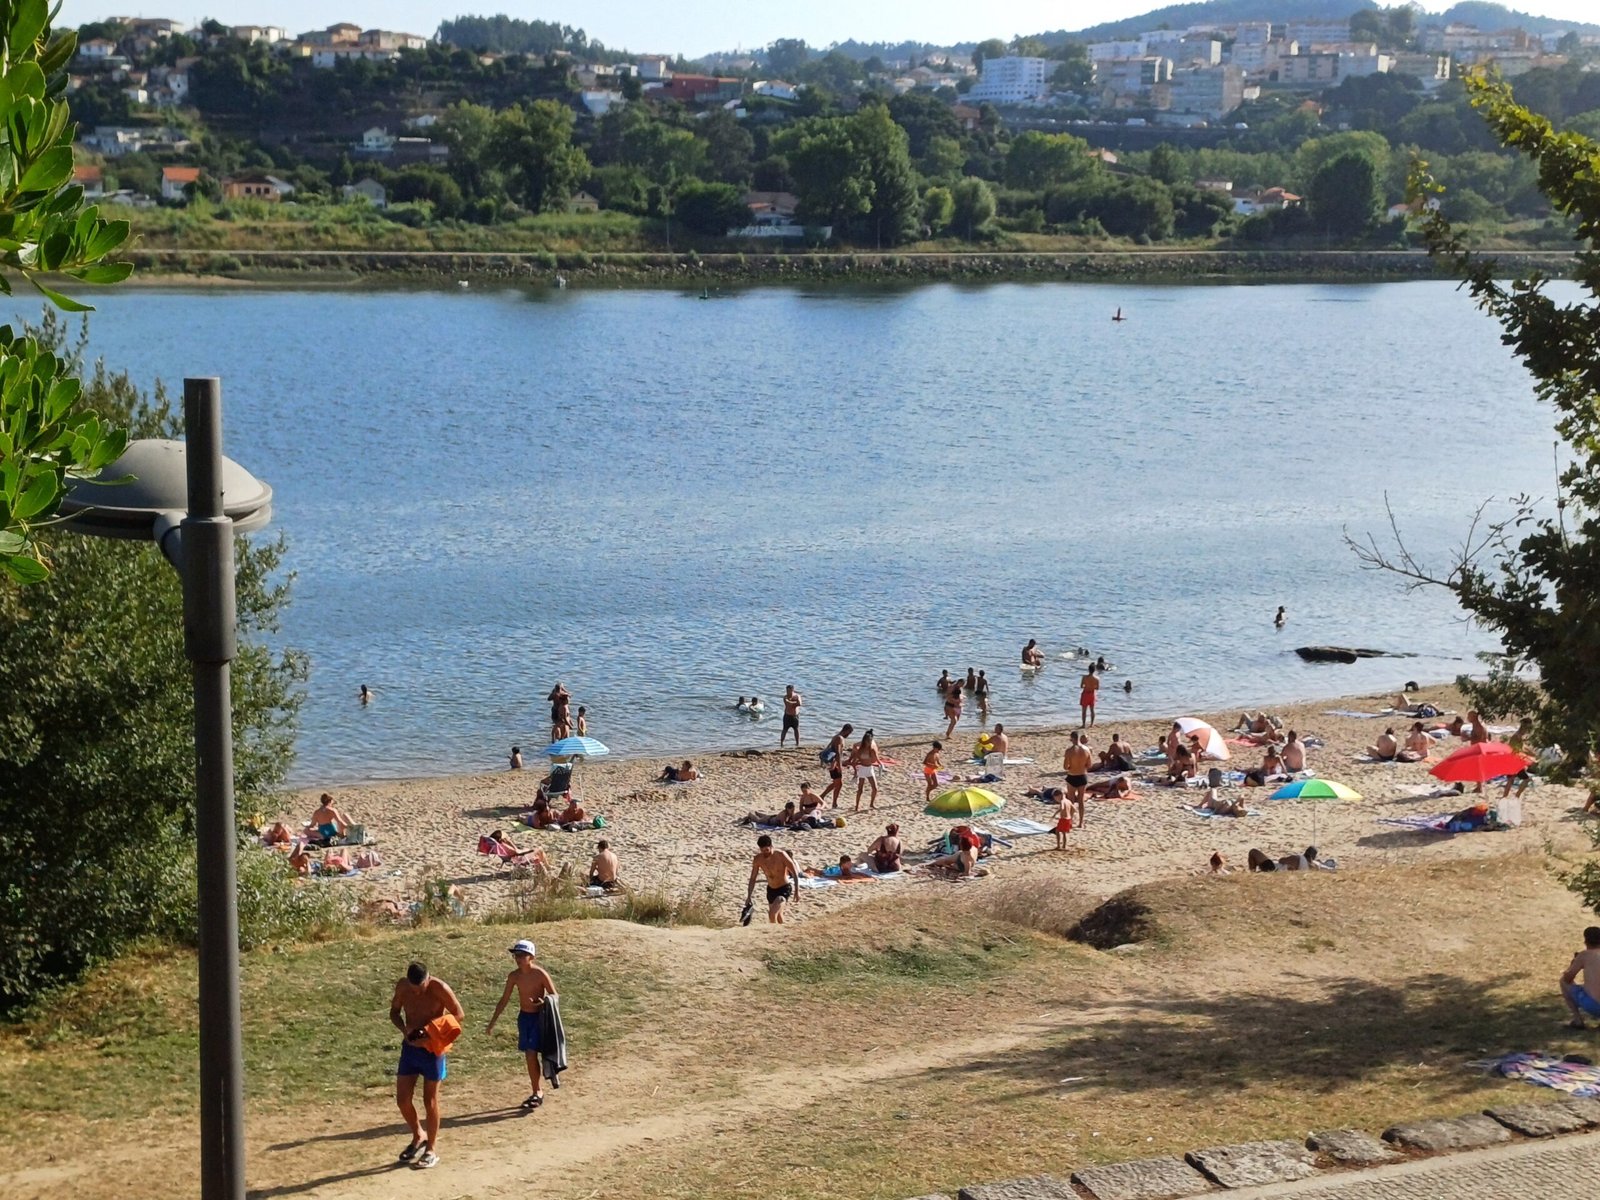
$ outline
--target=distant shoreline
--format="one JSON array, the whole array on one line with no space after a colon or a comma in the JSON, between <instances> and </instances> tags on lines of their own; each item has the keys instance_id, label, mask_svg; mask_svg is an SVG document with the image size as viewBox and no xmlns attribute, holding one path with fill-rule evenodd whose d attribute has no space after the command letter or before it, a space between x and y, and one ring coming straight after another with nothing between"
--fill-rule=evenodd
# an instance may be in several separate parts
<instances>
[{"instance_id":1,"label":"distant shoreline","mask_svg":"<svg viewBox=\"0 0 1600 1200\"><path fill-rule=\"evenodd\" d=\"M456 252L442 251L138 249L128 255L136 267L134 282L162 286L347 286L373 282L429 284L448 281L554 284L559 276L573 287L721 287L779 283L1102 282L1138 281L1205 284L1264 282L1380 282L1453 277L1447 265L1417 250L1128 250L1061 252L898 252L717 254L548 252ZM1508 251L1486 254L1510 274L1536 271L1559 277L1576 261L1566 251Z\"/></svg>"}]
</instances>

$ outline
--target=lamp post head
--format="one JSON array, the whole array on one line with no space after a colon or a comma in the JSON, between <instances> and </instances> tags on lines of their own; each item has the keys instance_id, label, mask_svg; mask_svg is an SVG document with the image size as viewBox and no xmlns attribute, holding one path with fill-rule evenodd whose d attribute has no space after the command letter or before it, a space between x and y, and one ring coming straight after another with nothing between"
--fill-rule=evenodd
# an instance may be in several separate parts
<instances>
[{"instance_id":1,"label":"lamp post head","mask_svg":"<svg viewBox=\"0 0 1600 1200\"><path fill-rule=\"evenodd\" d=\"M69 528L88 535L146 541L155 540L182 519L188 509L186 442L166 439L141 439L130 442L121 456L94 477L73 481L58 508ZM223 457L221 474L224 514L233 520L236 532L251 532L267 526L271 518L272 489L230 458ZM109 482L132 476L126 483Z\"/></svg>"}]
</instances>

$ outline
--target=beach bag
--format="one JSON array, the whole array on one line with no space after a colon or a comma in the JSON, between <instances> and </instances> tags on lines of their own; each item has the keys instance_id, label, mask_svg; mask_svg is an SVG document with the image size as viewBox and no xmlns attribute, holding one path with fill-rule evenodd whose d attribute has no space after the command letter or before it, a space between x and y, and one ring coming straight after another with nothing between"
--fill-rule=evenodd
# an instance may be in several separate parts
<instances>
[{"instance_id":1,"label":"beach bag","mask_svg":"<svg viewBox=\"0 0 1600 1200\"><path fill-rule=\"evenodd\" d=\"M463 1030L456 1017L449 1013L445 1013L423 1026L421 1038L414 1043L427 1052L436 1055L444 1055Z\"/></svg>"}]
</instances>

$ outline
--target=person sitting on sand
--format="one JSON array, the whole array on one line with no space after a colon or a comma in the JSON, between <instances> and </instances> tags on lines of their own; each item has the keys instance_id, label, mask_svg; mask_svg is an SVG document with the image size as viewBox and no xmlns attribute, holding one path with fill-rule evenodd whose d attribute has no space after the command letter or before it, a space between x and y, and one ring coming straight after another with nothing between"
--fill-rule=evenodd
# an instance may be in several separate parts
<instances>
[{"instance_id":1,"label":"person sitting on sand","mask_svg":"<svg viewBox=\"0 0 1600 1200\"><path fill-rule=\"evenodd\" d=\"M1577 952L1560 978L1560 989L1571 1017L1569 1027L1575 1029L1585 1028L1585 1016L1600 1017L1600 927L1590 926L1583 930L1584 948Z\"/></svg>"},{"instance_id":2,"label":"person sitting on sand","mask_svg":"<svg viewBox=\"0 0 1600 1200\"><path fill-rule=\"evenodd\" d=\"M267 846L288 845L292 843L294 839L292 833L286 823L280 820L275 822L264 831L261 836L262 844Z\"/></svg>"},{"instance_id":3,"label":"person sitting on sand","mask_svg":"<svg viewBox=\"0 0 1600 1200\"><path fill-rule=\"evenodd\" d=\"M1247 815L1247 809L1242 799L1224 799L1216 788L1208 787L1200 803L1194 807L1222 816L1235 817L1243 817Z\"/></svg>"},{"instance_id":4,"label":"person sitting on sand","mask_svg":"<svg viewBox=\"0 0 1600 1200\"><path fill-rule=\"evenodd\" d=\"M1100 799L1121 799L1129 797L1133 792L1128 775L1120 774L1113 778L1095 781L1087 785L1085 793Z\"/></svg>"},{"instance_id":5,"label":"person sitting on sand","mask_svg":"<svg viewBox=\"0 0 1600 1200\"><path fill-rule=\"evenodd\" d=\"M328 844L343 838L350 823L346 817L334 806L332 794L323 793L320 797L318 806L311 816L308 823L313 829L312 839Z\"/></svg>"},{"instance_id":6,"label":"person sitting on sand","mask_svg":"<svg viewBox=\"0 0 1600 1200\"><path fill-rule=\"evenodd\" d=\"M528 822L532 828L539 829L549 828L558 824L555 810L551 806L547 797L540 796L535 799Z\"/></svg>"},{"instance_id":7,"label":"person sitting on sand","mask_svg":"<svg viewBox=\"0 0 1600 1200\"><path fill-rule=\"evenodd\" d=\"M1229 874L1224 858L1218 850L1214 850L1209 860L1210 874L1223 875Z\"/></svg>"},{"instance_id":8,"label":"person sitting on sand","mask_svg":"<svg viewBox=\"0 0 1600 1200\"><path fill-rule=\"evenodd\" d=\"M602 839L597 842L597 852L591 862L589 870L589 887L600 887L609 893L623 890L619 877L619 862L617 856L611 849L607 840Z\"/></svg>"},{"instance_id":9,"label":"person sitting on sand","mask_svg":"<svg viewBox=\"0 0 1600 1200\"><path fill-rule=\"evenodd\" d=\"M1400 744L1394 735L1393 727L1388 727L1377 740L1375 745L1367 748L1366 753L1369 757L1379 761L1394 761L1400 749Z\"/></svg>"},{"instance_id":10,"label":"person sitting on sand","mask_svg":"<svg viewBox=\"0 0 1600 1200\"><path fill-rule=\"evenodd\" d=\"M1282 775L1284 763L1275 746L1269 744L1265 751L1261 767L1249 769L1244 772L1243 787L1265 786L1269 780Z\"/></svg>"},{"instance_id":11,"label":"person sitting on sand","mask_svg":"<svg viewBox=\"0 0 1600 1200\"><path fill-rule=\"evenodd\" d=\"M291 848L288 860L290 867L297 875L304 876L309 874L312 860L309 849L304 842L295 842Z\"/></svg>"},{"instance_id":12,"label":"person sitting on sand","mask_svg":"<svg viewBox=\"0 0 1600 1200\"><path fill-rule=\"evenodd\" d=\"M1113 734L1108 750L1100 752L1096 770L1131 771L1135 769L1135 761L1136 754L1130 742L1123 740L1119 731Z\"/></svg>"},{"instance_id":13,"label":"person sitting on sand","mask_svg":"<svg viewBox=\"0 0 1600 1200\"><path fill-rule=\"evenodd\" d=\"M1009 749L1009 737L1005 732L1004 725L997 723L994 727L993 733L989 739L990 748L988 753L1000 755L1002 762Z\"/></svg>"},{"instance_id":14,"label":"person sitting on sand","mask_svg":"<svg viewBox=\"0 0 1600 1200\"><path fill-rule=\"evenodd\" d=\"M1281 720L1264 710L1254 714L1246 710L1242 715L1236 727L1237 731L1248 734L1265 735L1272 734L1282 726Z\"/></svg>"},{"instance_id":15,"label":"person sitting on sand","mask_svg":"<svg viewBox=\"0 0 1600 1200\"><path fill-rule=\"evenodd\" d=\"M569 794L568 803L555 819L556 823L568 830L587 823L588 818L585 810L574 795Z\"/></svg>"},{"instance_id":16,"label":"person sitting on sand","mask_svg":"<svg viewBox=\"0 0 1600 1200\"><path fill-rule=\"evenodd\" d=\"M1396 754L1396 761L1412 763L1426 761L1430 756L1435 741L1426 732L1421 722L1414 722L1403 746Z\"/></svg>"},{"instance_id":17,"label":"person sitting on sand","mask_svg":"<svg viewBox=\"0 0 1600 1200\"><path fill-rule=\"evenodd\" d=\"M815 792L809 782L802 782L800 786L800 792L798 800L799 810L802 816L814 816L824 803L823 798Z\"/></svg>"},{"instance_id":18,"label":"person sitting on sand","mask_svg":"<svg viewBox=\"0 0 1600 1200\"><path fill-rule=\"evenodd\" d=\"M662 774L658 777L657 782L672 783L682 783L694 781L699 778L699 773L693 766L691 760L684 760L680 766L668 766L664 768Z\"/></svg>"},{"instance_id":19,"label":"person sitting on sand","mask_svg":"<svg viewBox=\"0 0 1600 1200\"><path fill-rule=\"evenodd\" d=\"M1292 773L1298 773L1306 770L1307 761L1305 743L1300 740L1296 730L1290 729L1287 733L1285 742L1280 752L1284 771Z\"/></svg>"},{"instance_id":20,"label":"person sitting on sand","mask_svg":"<svg viewBox=\"0 0 1600 1200\"><path fill-rule=\"evenodd\" d=\"M1195 777L1197 767L1196 754L1186 745L1179 743L1167 771L1166 783L1170 786L1181 786L1189 778Z\"/></svg>"},{"instance_id":21,"label":"person sitting on sand","mask_svg":"<svg viewBox=\"0 0 1600 1200\"><path fill-rule=\"evenodd\" d=\"M926 870L948 873L957 878L971 878L987 874L987 868L978 867L976 854L969 845L964 844L952 853L944 855L929 861L924 866Z\"/></svg>"},{"instance_id":22,"label":"person sitting on sand","mask_svg":"<svg viewBox=\"0 0 1600 1200\"><path fill-rule=\"evenodd\" d=\"M881 874L895 873L902 869L903 847L899 837L899 824L891 823L886 826L885 834L876 839L868 848L865 856L872 864L874 870Z\"/></svg>"},{"instance_id":23,"label":"person sitting on sand","mask_svg":"<svg viewBox=\"0 0 1600 1200\"><path fill-rule=\"evenodd\" d=\"M799 821L800 817L795 801L785 802L783 810L778 813L761 813L752 811L733 822L738 825L754 826L791 827Z\"/></svg>"}]
</instances>

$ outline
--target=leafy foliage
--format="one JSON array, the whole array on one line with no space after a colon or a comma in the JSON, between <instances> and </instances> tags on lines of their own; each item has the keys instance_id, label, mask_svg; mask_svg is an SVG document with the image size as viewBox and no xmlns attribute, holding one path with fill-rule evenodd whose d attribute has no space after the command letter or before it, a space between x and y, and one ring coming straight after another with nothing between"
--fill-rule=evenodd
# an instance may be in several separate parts
<instances>
[{"instance_id":1,"label":"leafy foliage","mask_svg":"<svg viewBox=\"0 0 1600 1200\"><path fill-rule=\"evenodd\" d=\"M194 761L192 683L183 650L181 584L153 545L43 532L54 570L34 587L0 590L0 876L0 1010L14 1006L53 981L68 978L135 938L152 933L192 935ZM233 671L237 792L242 812L263 806L290 762L303 659L293 652L272 652L261 639L276 629L288 584L274 581L282 558L282 542L253 545L240 538L236 556L240 645ZM136 436L171 436L180 432L161 392L147 400L128 380L97 367L83 391L81 405L105 423L130 426ZM254 914L288 920L296 906L267 894L276 885L270 872L249 876ZM30 340L75 371L82 354L60 354L60 324L50 321Z\"/></svg>"},{"instance_id":2,"label":"leafy foliage","mask_svg":"<svg viewBox=\"0 0 1600 1200\"><path fill-rule=\"evenodd\" d=\"M128 238L127 222L102 220L95 207L84 205L83 189L72 183L74 128L64 99L65 67L77 48L74 32L52 33L47 0L20 0L0 8L0 215L0 293L11 294L10 274L22 275L58 308L81 312L88 308L42 283L40 274L62 274L95 284L117 283L132 273L129 263L105 261ZM95 472L122 452L123 433L77 409L78 386L60 361L27 338L17 338L7 329L0 331L0 570L18 583L37 582L47 574L34 539L38 525L53 516L70 476Z\"/></svg>"},{"instance_id":3,"label":"leafy foliage","mask_svg":"<svg viewBox=\"0 0 1600 1200\"><path fill-rule=\"evenodd\" d=\"M1377 221L1381 213L1382 199L1376 162L1369 154L1353 150L1342 153L1320 167L1312 178L1310 193L1311 217L1318 227L1338 237L1351 238L1366 233Z\"/></svg>"}]
</instances>

